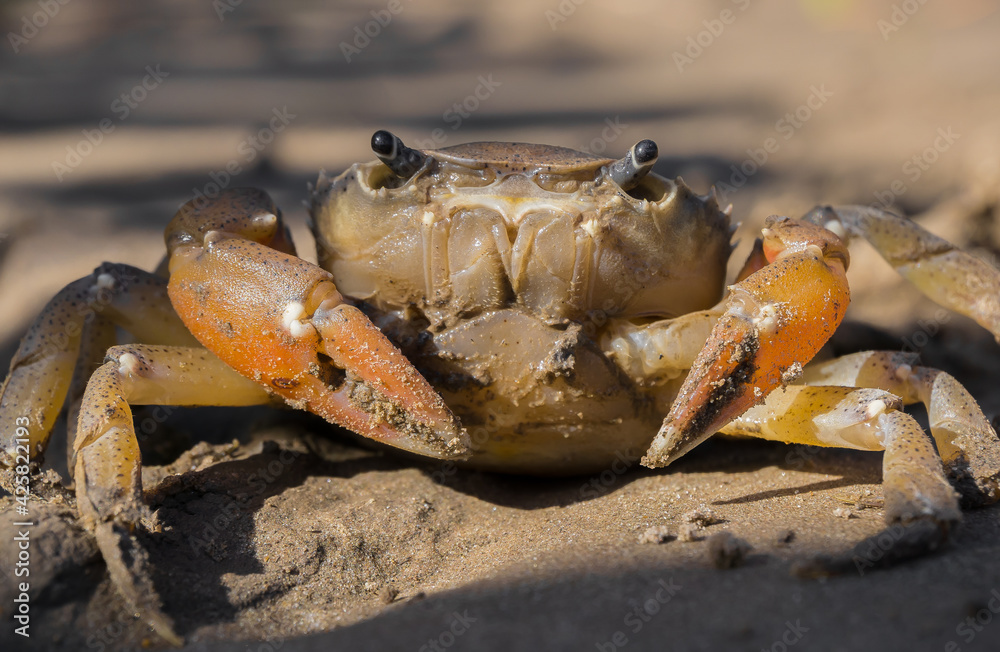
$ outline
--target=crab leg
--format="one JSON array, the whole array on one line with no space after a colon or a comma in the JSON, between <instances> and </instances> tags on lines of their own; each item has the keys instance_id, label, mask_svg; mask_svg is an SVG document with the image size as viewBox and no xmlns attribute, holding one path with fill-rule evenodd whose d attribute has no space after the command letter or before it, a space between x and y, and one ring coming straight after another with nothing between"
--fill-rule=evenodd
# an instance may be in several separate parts
<instances>
[{"instance_id":1,"label":"crab leg","mask_svg":"<svg viewBox=\"0 0 1000 652\"><path fill-rule=\"evenodd\" d=\"M149 515L142 494L139 449L129 404L242 406L268 403L271 398L261 386L241 376L204 348L138 345L114 346L108 351L107 360L91 377L84 396L74 448L76 452L75 473L77 503L82 521L95 535L113 581L128 602L136 608L161 636L175 645L184 643L174 632L170 619L162 614L157 593L150 578L147 555L133 534L133 527Z\"/></svg>"},{"instance_id":2,"label":"crab leg","mask_svg":"<svg viewBox=\"0 0 1000 652\"><path fill-rule=\"evenodd\" d=\"M95 314L84 323L76 364L65 402L66 412L66 438L67 466L71 474L75 468L76 451L73 444L76 438L78 420L83 398L91 375L105 363L107 351L117 344L117 335L114 323L99 314Z\"/></svg>"},{"instance_id":3,"label":"crab leg","mask_svg":"<svg viewBox=\"0 0 1000 652\"><path fill-rule=\"evenodd\" d=\"M795 385L773 391L763 404L751 408L722 429L722 434L746 436L799 444L885 451L883 465L884 518L888 528L858 545L849 553L832 557L817 557L797 564L793 570L798 575L817 576L885 566L930 552L942 545L961 518L958 496L947 479L931 438L912 417L900 411L903 402L899 397L879 389L856 389L847 387Z\"/></svg>"},{"instance_id":4,"label":"crab leg","mask_svg":"<svg viewBox=\"0 0 1000 652\"><path fill-rule=\"evenodd\" d=\"M940 459L935 452L932 440L912 417L899 411L904 403L899 397L880 389L833 386L794 385L774 390L761 405L752 407L720 430L725 435L739 435L798 444L870 450L885 450L883 486L885 493L887 523L892 523L926 517L949 525L961 520L957 496L945 477Z\"/></svg>"},{"instance_id":5,"label":"crab leg","mask_svg":"<svg viewBox=\"0 0 1000 652\"><path fill-rule=\"evenodd\" d=\"M644 465L652 467L664 466L681 456L752 406L760 402L775 388L792 381L832 334L842 319L849 300L845 271L848 257L844 244L832 233L816 226L774 216L767 220L762 251L770 263L730 288L726 311L712 330L712 335L698 356L661 428L642 461Z\"/></svg>"},{"instance_id":6,"label":"crab leg","mask_svg":"<svg viewBox=\"0 0 1000 652\"><path fill-rule=\"evenodd\" d=\"M814 207L803 219L847 236L859 236L870 242L883 257L902 275L938 304L971 318L991 332L1000 342L1000 271L980 259L957 248L947 241L930 233L914 222L889 212L865 206Z\"/></svg>"},{"instance_id":7,"label":"crab leg","mask_svg":"<svg viewBox=\"0 0 1000 652\"><path fill-rule=\"evenodd\" d=\"M128 265L103 264L91 275L70 283L53 298L30 326L11 363L10 372L0 392L0 463L12 458L15 446L13 425L16 418L28 416L29 420L29 444L34 463L40 462L48 441L52 427L63 405L82 349L85 357L77 377L87 378L92 368L82 366L91 360L103 358L103 350L96 351L113 339L114 326L118 325L143 341L166 344L197 344L170 306L166 293L166 280Z\"/></svg>"},{"instance_id":8,"label":"crab leg","mask_svg":"<svg viewBox=\"0 0 1000 652\"><path fill-rule=\"evenodd\" d=\"M990 504L1000 499L1000 440L973 397L953 376L935 369L916 365L916 355L897 352L866 351L849 355L807 367L801 381L806 383L878 388L900 396L905 404L922 402L927 410L930 429L949 475L962 494L963 502L971 506Z\"/></svg>"},{"instance_id":9,"label":"crab leg","mask_svg":"<svg viewBox=\"0 0 1000 652\"><path fill-rule=\"evenodd\" d=\"M240 373L259 382L293 406L306 409L369 438L422 455L443 458L463 457L468 449L467 435L439 395L360 310L344 302L326 270L268 246L273 233L281 229L271 201L260 191L239 189L228 192L200 212L182 210L167 230L171 253L169 293L175 309L199 341Z\"/></svg>"}]
</instances>

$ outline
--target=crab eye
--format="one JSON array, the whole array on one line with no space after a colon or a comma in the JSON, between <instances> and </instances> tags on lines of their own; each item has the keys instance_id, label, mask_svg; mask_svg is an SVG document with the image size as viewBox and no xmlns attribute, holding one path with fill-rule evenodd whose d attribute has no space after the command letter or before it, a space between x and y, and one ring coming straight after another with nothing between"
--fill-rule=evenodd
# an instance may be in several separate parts
<instances>
[{"instance_id":1,"label":"crab eye","mask_svg":"<svg viewBox=\"0 0 1000 652\"><path fill-rule=\"evenodd\" d=\"M422 167L427 157L422 152L405 146L399 137L386 130L379 130L372 135L371 146L376 156L400 178L407 179Z\"/></svg>"},{"instance_id":2,"label":"crab eye","mask_svg":"<svg viewBox=\"0 0 1000 652\"><path fill-rule=\"evenodd\" d=\"M658 147L654 141L646 139L634 145L624 157L608 165L606 169L608 176L624 190L628 191L636 187L652 168L658 158Z\"/></svg>"}]
</instances>

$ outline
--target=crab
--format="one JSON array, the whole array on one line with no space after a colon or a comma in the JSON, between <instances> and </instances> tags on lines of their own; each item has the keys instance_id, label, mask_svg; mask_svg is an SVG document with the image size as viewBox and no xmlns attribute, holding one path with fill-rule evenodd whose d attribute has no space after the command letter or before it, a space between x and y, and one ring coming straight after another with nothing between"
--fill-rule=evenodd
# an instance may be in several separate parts
<instances>
[{"instance_id":1,"label":"crab","mask_svg":"<svg viewBox=\"0 0 1000 652\"><path fill-rule=\"evenodd\" d=\"M377 444L482 470L539 474L575 474L604 469L624 457L654 468L668 465L717 432L801 444L885 451L883 482L886 526L902 527L896 558L925 553L942 544L961 518L960 505L984 505L1000 499L1000 440L974 400L956 379L901 352L867 351L811 364L841 321L849 302L847 240L864 237L902 274L934 300L977 321L1000 339L1000 272L903 218L868 206L818 207L799 220L771 216L734 284L725 287L734 226L715 198L650 171L657 158L656 143L643 139L618 161L555 146L514 143L474 143L427 151L409 148L390 132L376 131L371 143L378 160L352 166L335 179L321 174L308 202L320 265L298 258L280 212L264 191L242 187L185 203L166 229L167 258L154 273L109 262L58 292L26 332L0 394L0 465L37 468L63 403L70 409L71 461L80 519L96 537L117 588L165 639L181 644L157 598L135 530L150 516L141 487L140 460L130 404L243 406L279 402L312 412ZM846 555L807 561L803 573L832 573L857 559ZM914 401L927 405L930 434L901 408ZM116 327L131 333L136 343L116 345Z\"/></svg>"}]
</instances>

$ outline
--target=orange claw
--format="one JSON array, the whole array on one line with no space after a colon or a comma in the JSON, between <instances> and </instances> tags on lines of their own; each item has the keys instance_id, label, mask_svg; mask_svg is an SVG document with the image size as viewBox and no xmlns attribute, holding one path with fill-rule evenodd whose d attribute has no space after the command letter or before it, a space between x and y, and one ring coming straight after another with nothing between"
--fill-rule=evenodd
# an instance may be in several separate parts
<instances>
[{"instance_id":1,"label":"orange claw","mask_svg":"<svg viewBox=\"0 0 1000 652\"><path fill-rule=\"evenodd\" d=\"M763 401L770 391L793 379L826 342L840 323L849 302L849 293L845 272L849 261L846 247L835 234L815 225L775 216L768 218L763 232L762 252L769 263L730 288L727 310L718 322L684 382L661 428L642 461L646 467L665 466L681 456L752 406Z\"/></svg>"},{"instance_id":2,"label":"orange claw","mask_svg":"<svg viewBox=\"0 0 1000 652\"><path fill-rule=\"evenodd\" d=\"M422 455L453 458L465 456L469 448L467 435L441 398L398 349L358 309L345 303L333 284L331 275L317 266L264 245L271 237L261 225L281 228L279 223L248 212L246 217L260 233L245 239L250 229L237 215L212 220L214 229L174 229L169 295L178 314L198 341L241 374L260 383L294 407L306 409L366 437ZM229 211L232 202L219 202L219 211Z\"/></svg>"}]
</instances>

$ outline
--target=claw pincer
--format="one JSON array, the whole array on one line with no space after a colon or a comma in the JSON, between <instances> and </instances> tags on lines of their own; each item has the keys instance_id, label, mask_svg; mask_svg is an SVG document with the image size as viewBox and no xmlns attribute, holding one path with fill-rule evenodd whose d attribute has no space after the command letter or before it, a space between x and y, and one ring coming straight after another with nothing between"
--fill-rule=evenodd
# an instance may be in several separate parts
<instances>
[{"instance_id":1,"label":"claw pincer","mask_svg":"<svg viewBox=\"0 0 1000 652\"><path fill-rule=\"evenodd\" d=\"M419 454L453 458L467 453L467 437L454 416L431 386L361 311L345 302L327 271L268 245L282 234L269 199L261 193L253 205L212 204L214 212L190 221L183 210L168 229L167 241L171 249L169 295L179 315L198 340L244 376L256 380L294 407L306 409L366 437ZM197 225L197 229L187 228L185 222Z\"/></svg>"},{"instance_id":2,"label":"claw pincer","mask_svg":"<svg viewBox=\"0 0 1000 652\"><path fill-rule=\"evenodd\" d=\"M665 466L681 456L752 406L763 401L770 391L790 381L827 341L842 320L849 301L849 292L845 273L848 262L847 249L836 235L822 227L772 215L763 231L763 254L769 263L730 288L727 308L695 362L654 441L642 462L649 467Z\"/></svg>"}]
</instances>

